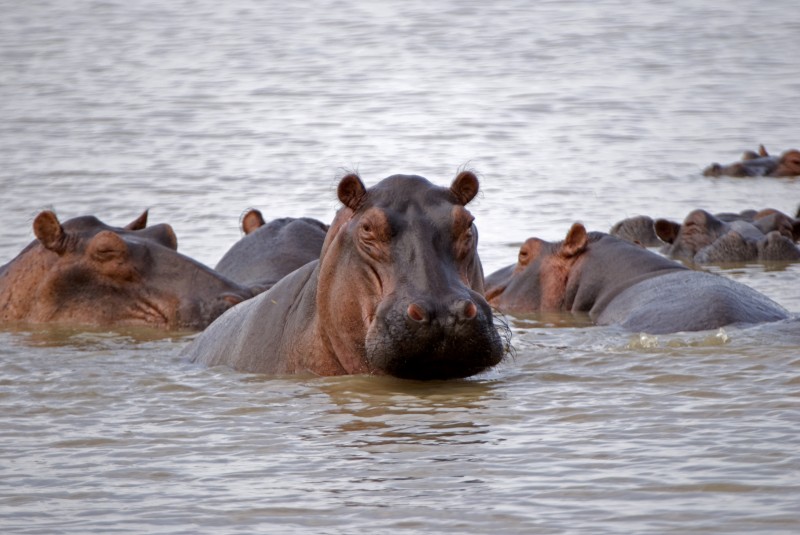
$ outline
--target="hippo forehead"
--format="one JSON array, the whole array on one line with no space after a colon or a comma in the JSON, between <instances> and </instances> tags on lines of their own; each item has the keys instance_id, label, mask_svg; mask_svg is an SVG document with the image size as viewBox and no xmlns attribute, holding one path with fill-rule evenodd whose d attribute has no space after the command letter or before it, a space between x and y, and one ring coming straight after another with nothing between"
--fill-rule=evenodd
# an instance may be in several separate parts
<instances>
[{"instance_id":1,"label":"hippo forehead","mask_svg":"<svg viewBox=\"0 0 800 535\"><path fill-rule=\"evenodd\" d=\"M117 227L112 227L104 223L94 216L88 215L86 216L79 216L65 221L62 225L63 228L68 231L78 233L89 232L94 233L103 230L110 230L119 231L124 229Z\"/></svg>"},{"instance_id":2,"label":"hippo forehead","mask_svg":"<svg viewBox=\"0 0 800 535\"><path fill-rule=\"evenodd\" d=\"M438 205L451 204L455 203L453 196L449 189L437 186L423 177L415 175L394 175L386 178L368 190L366 205L378 207L393 212L403 213L415 208L429 209Z\"/></svg>"},{"instance_id":3,"label":"hippo forehead","mask_svg":"<svg viewBox=\"0 0 800 535\"><path fill-rule=\"evenodd\" d=\"M141 229L132 230L125 228L108 225L92 215L74 217L62 223L63 230L72 236L72 246L75 252L81 253L90 239L102 231L111 231L127 241L134 237L133 243L143 246L147 243L153 243L175 249L176 245L174 232L170 226L165 224L159 224Z\"/></svg>"}]
</instances>

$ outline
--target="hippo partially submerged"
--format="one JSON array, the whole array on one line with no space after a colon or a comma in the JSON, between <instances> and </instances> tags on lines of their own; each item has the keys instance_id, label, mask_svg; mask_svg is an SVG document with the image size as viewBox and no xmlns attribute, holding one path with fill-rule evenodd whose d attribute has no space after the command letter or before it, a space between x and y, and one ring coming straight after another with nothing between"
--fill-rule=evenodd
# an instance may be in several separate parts
<instances>
[{"instance_id":1,"label":"hippo partially submerged","mask_svg":"<svg viewBox=\"0 0 800 535\"><path fill-rule=\"evenodd\" d=\"M0 268L0 323L46 323L105 327L116 326L148 326L169 330L201 330L228 308L252 296L251 291L221 276L209 268L177 252L177 240L169 224L146 228L146 213L125 228L112 227L91 216L82 216L61 223L52 211L43 211L34 219L33 228L36 239L11 261Z\"/></svg>"},{"instance_id":2,"label":"hippo partially submerged","mask_svg":"<svg viewBox=\"0 0 800 535\"><path fill-rule=\"evenodd\" d=\"M800 249L794 244L800 237L800 221L776 210L768 209L753 213L752 217L736 219L729 214L712 215L704 210L698 209L689 213L681 224L664 219L657 219L654 224L656 234L665 244L661 251L670 257L699 264L718 264L760 261L800 261Z\"/></svg>"},{"instance_id":3,"label":"hippo partially submerged","mask_svg":"<svg viewBox=\"0 0 800 535\"><path fill-rule=\"evenodd\" d=\"M309 262L319 258L328 226L318 220L306 217L298 218L287 217L265 222L261 212L255 209L249 209L242 219L241 228L245 235L229 249L215 267L217 272L238 283L248 287L259 293L268 289L284 276Z\"/></svg>"},{"instance_id":4,"label":"hippo partially submerged","mask_svg":"<svg viewBox=\"0 0 800 535\"><path fill-rule=\"evenodd\" d=\"M518 262L494 273L486 278L486 297L492 305L506 313L557 312L587 313L593 322L599 325L618 325L627 330L654 334L712 329L733 324L750 324L782 320L788 317L786 310L762 294L742 284L718 275L691 270L682 265L632 243L598 232L587 233L583 225L576 223L570 229L564 241L554 243L534 238L528 239L520 249Z\"/></svg>"},{"instance_id":5,"label":"hippo partially submerged","mask_svg":"<svg viewBox=\"0 0 800 535\"><path fill-rule=\"evenodd\" d=\"M485 370L499 363L506 349L495 326L492 311L483 296L483 271L477 252L477 232L472 216L465 207L478 193L478 178L465 170L457 175L450 188L437 187L418 175L393 175L367 190L356 174L349 174L340 180L337 196L344 206L338 211L327 234L320 258L289 274L269 290L225 313L186 348L186 355L193 361L209 365L226 365L241 371L276 374L308 372L320 375L383 374L412 379L442 379L466 377Z\"/></svg>"},{"instance_id":6,"label":"hippo partially submerged","mask_svg":"<svg viewBox=\"0 0 800 535\"><path fill-rule=\"evenodd\" d=\"M644 215L630 217L622 220L613 225L609 232L611 235L630 242L638 244L644 247L654 247L663 246L664 242L660 240L655 231L655 222L651 217Z\"/></svg>"},{"instance_id":7,"label":"hippo partially submerged","mask_svg":"<svg viewBox=\"0 0 800 535\"><path fill-rule=\"evenodd\" d=\"M725 165L714 163L704 169L703 175L714 177L724 176L743 177L755 177L759 176L776 177L787 177L800 176L800 151L793 149L785 151L780 157L770 156L762 144L758 152L746 151L740 161Z\"/></svg>"}]
</instances>

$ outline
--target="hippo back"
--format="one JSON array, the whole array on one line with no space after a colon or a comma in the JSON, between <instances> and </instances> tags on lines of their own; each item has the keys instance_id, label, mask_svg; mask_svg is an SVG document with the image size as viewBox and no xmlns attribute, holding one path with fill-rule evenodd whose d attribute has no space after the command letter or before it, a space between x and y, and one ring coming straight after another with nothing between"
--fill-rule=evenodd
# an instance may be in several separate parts
<instances>
[{"instance_id":1,"label":"hippo back","mask_svg":"<svg viewBox=\"0 0 800 535\"><path fill-rule=\"evenodd\" d=\"M787 311L778 304L750 287L718 275L690 270L680 270L642 281L626 289L617 295L595 319L598 325L619 325L626 330L646 332L653 334L714 329L727 325L750 324L778 321L788 317Z\"/></svg>"},{"instance_id":2,"label":"hippo back","mask_svg":"<svg viewBox=\"0 0 800 535\"><path fill-rule=\"evenodd\" d=\"M268 289L287 274L319 257L328 226L313 218L291 218L287 217L274 220L261 226L242 237L221 259L214 269L230 279L240 284L251 287L260 292Z\"/></svg>"}]
</instances>

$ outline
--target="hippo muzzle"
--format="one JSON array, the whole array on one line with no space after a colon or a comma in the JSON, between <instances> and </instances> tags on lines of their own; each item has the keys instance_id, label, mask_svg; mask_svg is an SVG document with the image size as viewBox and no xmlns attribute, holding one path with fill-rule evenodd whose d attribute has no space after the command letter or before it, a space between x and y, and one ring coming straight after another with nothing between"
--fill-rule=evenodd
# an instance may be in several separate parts
<instances>
[{"instance_id":1,"label":"hippo muzzle","mask_svg":"<svg viewBox=\"0 0 800 535\"><path fill-rule=\"evenodd\" d=\"M415 299L404 298L381 304L366 338L366 354L371 370L402 378L424 380L462 378L479 373L499 363L504 353L502 342L495 326L491 309L483 297L471 290L467 290L446 300L434 300L431 296Z\"/></svg>"}]
</instances>

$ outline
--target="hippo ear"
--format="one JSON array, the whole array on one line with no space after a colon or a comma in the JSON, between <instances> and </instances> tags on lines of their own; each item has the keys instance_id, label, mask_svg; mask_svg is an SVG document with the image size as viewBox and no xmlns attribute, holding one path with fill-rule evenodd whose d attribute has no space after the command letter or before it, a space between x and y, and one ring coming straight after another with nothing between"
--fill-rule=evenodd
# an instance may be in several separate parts
<instances>
[{"instance_id":1,"label":"hippo ear","mask_svg":"<svg viewBox=\"0 0 800 535\"><path fill-rule=\"evenodd\" d=\"M44 247L60 255L64 253L66 249L66 234L57 217L54 212L46 210L37 215L33 223L34 234Z\"/></svg>"},{"instance_id":2,"label":"hippo ear","mask_svg":"<svg viewBox=\"0 0 800 535\"><path fill-rule=\"evenodd\" d=\"M173 250L177 250L178 246L177 237L171 225L162 223L143 229L139 235L145 237Z\"/></svg>"},{"instance_id":3,"label":"hippo ear","mask_svg":"<svg viewBox=\"0 0 800 535\"><path fill-rule=\"evenodd\" d=\"M112 231L106 230L100 232L93 237L87 247L87 253L93 259L101 263L105 263L113 261L125 261L128 257L128 247L124 240L117 234Z\"/></svg>"},{"instance_id":4,"label":"hippo ear","mask_svg":"<svg viewBox=\"0 0 800 535\"><path fill-rule=\"evenodd\" d=\"M758 152L761 157L765 157L769 156L769 155L763 144L760 144L759 146L759 150Z\"/></svg>"},{"instance_id":5,"label":"hippo ear","mask_svg":"<svg viewBox=\"0 0 800 535\"><path fill-rule=\"evenodd\" d=\"M465 205L469 203L477 194L479 190L479 182L477 177L472 171L461 171L455 178L450 188L450 190L460 204Z\"/></svg>"},{"instance_id":6,"label":"hippo ear","mask_svg":"<svg viewBox=\"0 0 800 535\"><path fill-rule=\"evenodd\" d=\"M680 224L664 219L657 219L654 224L654 227L657 237L666 243L672 244L676 239L681 226Z\"/></svg>"},{"instance_id":7,"label":"hippo ear","mask_svg":"<svg viewBox=\"0 0 800 535\"><path fill-rule=\"evenodd\" d=\"M337 192L339 200L346 206L355 212L360 207L366 195L366 189L359 176L354 173L350 173L343 177L338 185Z\"/></svg>"},{"instance_id":8,"label":"hippo ear","mask_svg":"<svg viewBox=\"0 0 800 535\"><path fill-rule=\"evenodd\" d=\"M794 242L796 242L800 240L800 219L792 219L791 228L792 226L792 237Z\"/></svg>"},{"instance_id":9,"label":"hippo ear","mask_svg":"<svg viewBox=\"0 0 800 535\"><path fill-rule=\"evenodd\" d=\"M123 228L126 230L141 230L147 227L148 214L148 210L145 210L142 214L130 223Z\"/></svg>"},{"instance_id":10,"label":"hippo ear","mask_svg":"<svg viewBox=\"0 0 800 535\"><path fill-rule=\"evenodd\" d=\"M256 209L249 209L242 218L241 223L241 228L245 235L247 235L253 232L259 228L265 225L265 222L261 212Z\"/></svg>"},{"instance_id":11,"label":"hippo ear","mask_svg":"<svg viewBox=\"0 0 800 535\"><path fill-rule=\"evenodd\" d=\"M561 247L561 255L565 257L573 257L585 251L588 245L588 236L585 227L580 223L574 223L568 232L566 237Z\"/></svg>"}]
</instances>

